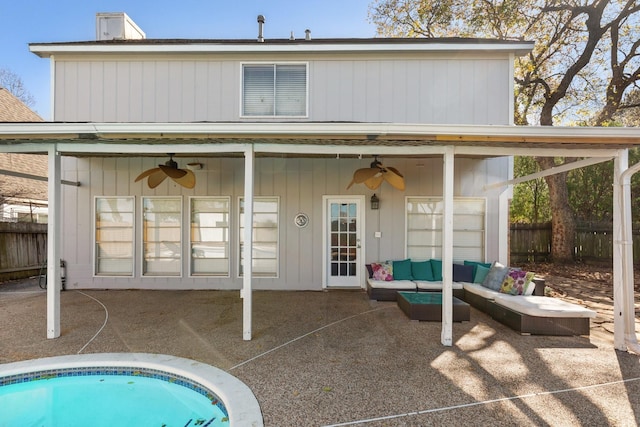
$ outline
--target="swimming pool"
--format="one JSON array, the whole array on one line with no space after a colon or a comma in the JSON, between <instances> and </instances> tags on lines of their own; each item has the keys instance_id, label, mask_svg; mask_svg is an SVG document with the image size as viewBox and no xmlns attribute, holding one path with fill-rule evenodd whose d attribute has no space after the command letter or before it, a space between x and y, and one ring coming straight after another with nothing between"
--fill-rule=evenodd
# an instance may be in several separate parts
<instances>
[{"instance_id":1,"label":"swimming pool","mask_svg":"<svg viewBox=\"0 0 640 427\"><path fill-rule=\"evenodd\" d=\"M262 416L258 403L250 389L238 379L220 369L188 359L165 355L138 353L110 353L67 356L33 360L0 365L0 425L108 425L209 426L263 426Z\"/></svg>"}]
</instances>

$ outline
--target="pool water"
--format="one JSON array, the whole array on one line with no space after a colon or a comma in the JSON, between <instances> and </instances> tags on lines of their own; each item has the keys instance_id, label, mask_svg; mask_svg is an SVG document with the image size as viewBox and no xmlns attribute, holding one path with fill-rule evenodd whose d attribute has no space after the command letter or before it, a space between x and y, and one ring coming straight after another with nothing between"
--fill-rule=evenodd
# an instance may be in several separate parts
<instances>
[{"instance_id":1,"label":"pool water","mask_svg":"<svg viewBox=\"0 0 640 427\"><path fill-rule=\"evenodd\" d=\"M208 427L229 426L228 417L219 406L216 397L204 395L184 386L160 379L141 376L121 375L84 375L80 376L46 377L26 382L0 386L0 427L11 426L162 426L204 426Z\"/></svg>"}]
</instances>

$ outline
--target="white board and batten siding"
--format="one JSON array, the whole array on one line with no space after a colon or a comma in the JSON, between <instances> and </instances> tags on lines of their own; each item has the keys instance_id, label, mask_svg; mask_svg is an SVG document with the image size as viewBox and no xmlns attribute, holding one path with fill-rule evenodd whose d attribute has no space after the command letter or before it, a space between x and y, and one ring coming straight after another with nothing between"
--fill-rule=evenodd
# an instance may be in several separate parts
<instances>
[{"instance_id":1,"label":"white board and batten siding","mask_svg":"<svg viewBox=\"0 0 640 427\"><path fill-rule=\"evenodd\" d=\"M308 117L297 120L451 124L510 124L509 107L512 95L510 81L508 55L486 56L438 53L430 56L376 59L368 57L311 58L292 55L275 58L264 57L265 62L302 62L308 64ZM260 57L233 57L222 59L204 55L182 58L138 55L134 58L126 57L55 57L54 121L135 122L240 121L242 64L260 62Z\"/></svg>"},{"instance_id":2,"label":"white board and batten siding","mask_svg":"<svg viewBox=\"0 0 640 427\"><path fill-rule=\"evenodd\" d=\"M237 269L238 239L238 199L243 193L243 159L185 158L178 159L181 164L196 160L205 166L196 172L197 186L192 190L186 190L168 180L152 191L144 182L134 182L135 177L142 171L155 166L158 160L151 158L64 158L64 178L82 181L81 187L63 186L63 252L67 265L67 288L88 288L209 289L238 289L243 285ZM381 203L381 210L371 210L368 201L372 192L359 185L345 190L355 169L368 166L369 159L256 158L255 196L277 196L279 200L279 276L275 278L254 278L253 289L304 290L322 290L323 195L365 195L367 202L363 208L366 224L363 237L367 262L402 258L406 252L405 233L405 211L406 197L440 196L442 187L442 158L425 159L388 159L387 164L397 168L405 174L407 190L403 193L385 184L376 191ZM135 196L135 249L133 277L97 277L93 275L94 200L96 196ZM189 196L206 196L224 196L230 198L230 277L189 277ZM182 273L180 277L142 277L141 260L141 196L182 196ZM486 160L457 158L455 164L455 197L486 197L486 235L497 235L498 192L483 192L482 185L502 180L499 171L506 169L505 157ZM499 256L496 239L486 239L486 258L490 260ZM311 221L307 227L299 228L294 224L294 216L301 212L307 213ZM381 238L373 237L376 231L381 231Z\"/></svg>"}]
</instances>

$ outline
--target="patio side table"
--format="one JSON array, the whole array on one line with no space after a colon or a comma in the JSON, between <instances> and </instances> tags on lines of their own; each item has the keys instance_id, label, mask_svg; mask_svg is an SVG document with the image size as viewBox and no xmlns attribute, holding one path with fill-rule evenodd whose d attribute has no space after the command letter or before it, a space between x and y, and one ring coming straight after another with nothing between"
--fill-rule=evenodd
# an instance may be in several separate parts
<instances>
[{"instance_id":1,"label":"patio side table","mask_svg":"<svg viewBox=\"0 0 640 427\"><path fill-rule=\"evenodd\" d=\"M397 292L397 303L400 308L411 320L434 321L442 321L442 293L438 292ZM457 322L470 321L470 306L465 302L453 296L453 321Z\"/></svg>"}]
</instances>

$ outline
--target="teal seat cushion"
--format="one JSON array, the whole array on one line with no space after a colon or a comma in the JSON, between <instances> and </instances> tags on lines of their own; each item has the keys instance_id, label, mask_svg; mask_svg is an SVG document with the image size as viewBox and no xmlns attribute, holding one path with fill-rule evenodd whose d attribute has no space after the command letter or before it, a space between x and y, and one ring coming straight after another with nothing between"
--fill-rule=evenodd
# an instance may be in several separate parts
<instances>
[{"instance_id":1,"label":"teal seat cushion","mask_svg":"<svg viewBox=\"0 0 640 427\"><path fill-rule=\"evenodd\" d=\"M412 264L410 259L399 261L392 261L393 267L393 274L394 280L413 280L412 269Z\"/></svg>"},{"instance_id":2,"label":"teal seat cushion","mask_svg":"<svg viewBox=\"0 0 640 427\"><path fill-rule=\"evenodd\" d=\"M420 262L411 262L411 266L412 274L414 280L431 281L435 281L430 261L424 261Z\"/></svg>"},{"instance_id":3,"label":"teal seat cushion","mask_svg":"<svg viewBox=\"0 0 640 427\"><path fill-rule=\"evenodd\" d=\"M430 261L434 278L434 281L441 281L443 280L442 273L442 260L432 259Z\"/></svg>"}]
</instances>

